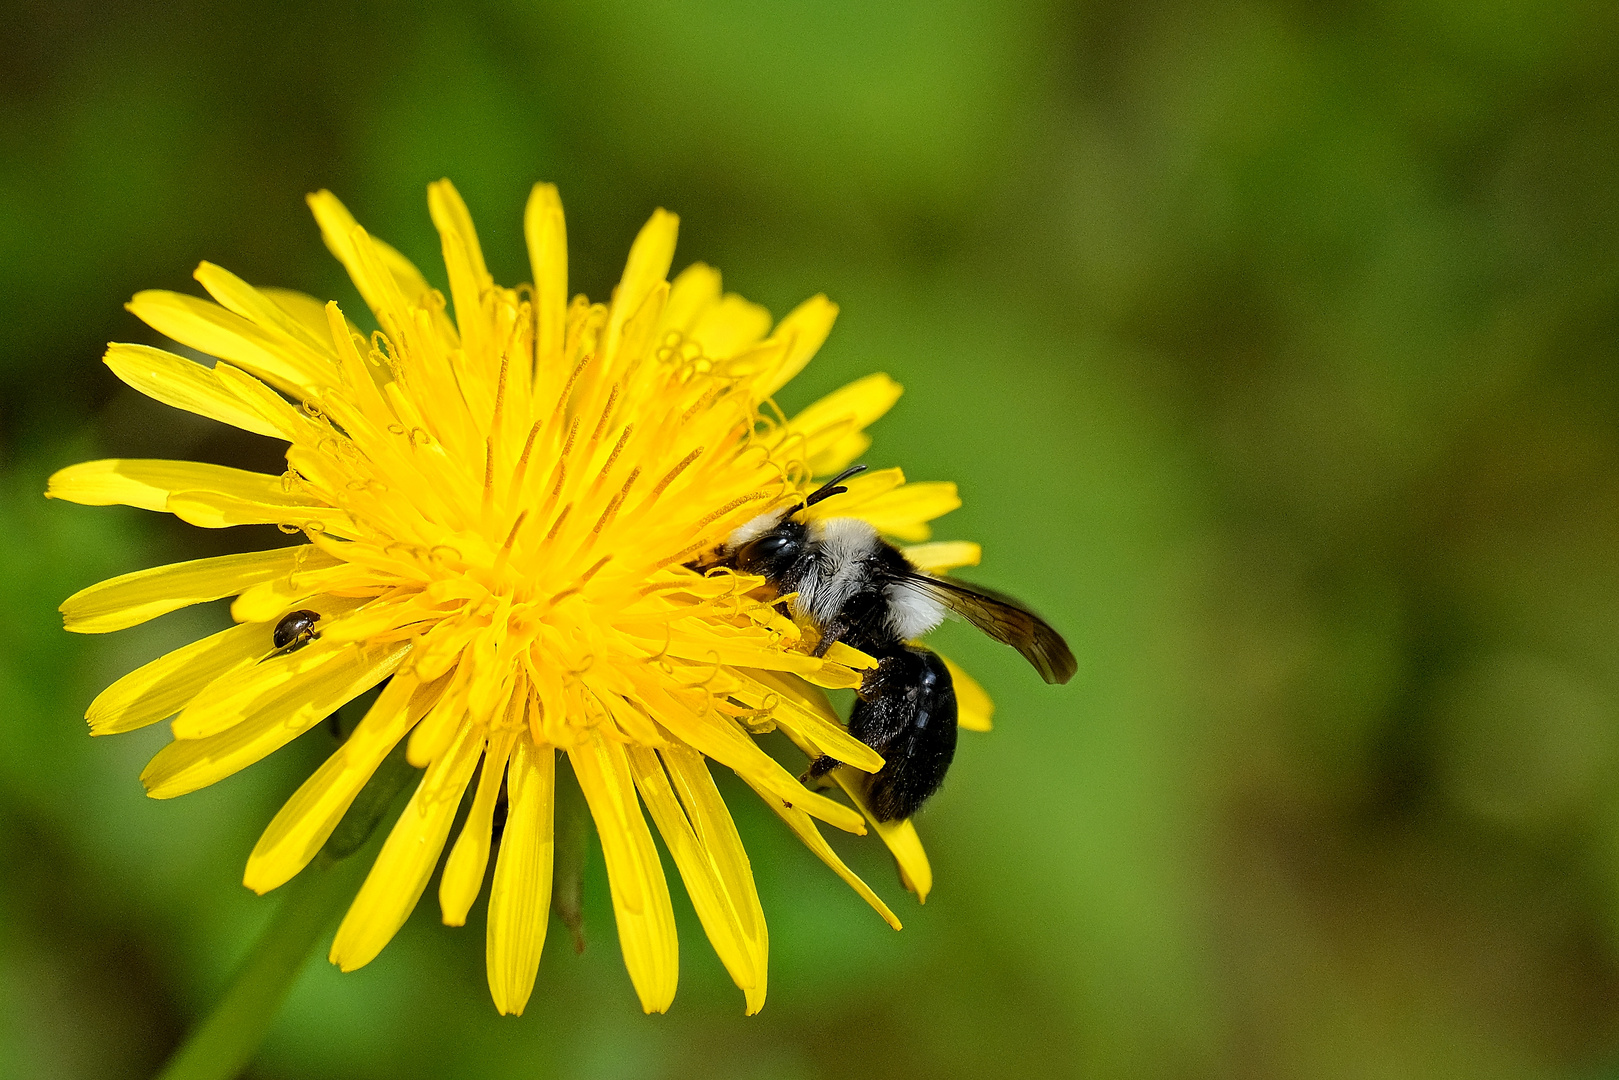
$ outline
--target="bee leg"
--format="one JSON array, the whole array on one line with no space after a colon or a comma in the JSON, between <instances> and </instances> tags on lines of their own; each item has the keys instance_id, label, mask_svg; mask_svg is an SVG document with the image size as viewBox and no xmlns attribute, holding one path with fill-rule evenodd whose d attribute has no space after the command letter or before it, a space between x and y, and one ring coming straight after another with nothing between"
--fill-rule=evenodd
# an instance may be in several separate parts
<instances>
[{"instance_id":1,"label":"bee leg","mask_svg":"<svg viewBox=\"0 0 1619 1080\"><path fill-rule=\"evenodd\" d=\"M828 756L822 755L815 760L808 769L799 777L799 781L812 790L822 790L831 786L831 782L826 777L842 763Z\"/></svg>"},{"instance_id":2,"label":"bee leg","mask_svg":"<svg viewBox=\"0 0 1619 1080\"><path fill-rule=\"evenodd\" d=\"M849 625L840 618L828 623L822 633L820 638L811 655L817 658L823 657L849 630Z\"/></svg>"}]
</instances>

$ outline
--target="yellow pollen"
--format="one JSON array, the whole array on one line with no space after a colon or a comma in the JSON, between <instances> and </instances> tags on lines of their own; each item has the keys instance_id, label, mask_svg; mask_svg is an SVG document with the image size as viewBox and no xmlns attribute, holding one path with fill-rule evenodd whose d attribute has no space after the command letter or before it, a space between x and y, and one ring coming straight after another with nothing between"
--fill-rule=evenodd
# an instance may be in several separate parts
<instances>
[{"instance_id":1,"label":"yellow pollen","mask_svg":"<svg viewBox=\"0 0 1619 1080\"><path fill-rule=\"evenodd\" d=\"M662 493L681 473L698 459L704 452L704 447L700 446L692 451L668 472L653 489L650 497L654 498Z\"/></svg>"},{"instance_id":2,"label":"yellow pollen","mask_svg":"<svg viewBox=\"0 0 1619 1080\"><path fill-rule=\"evenodd\" d=\"M621 489L612 499L593 529L593 533L600 534L602 530L616 513L626 496L629 490L641 473L638 467L631 472Z\"/></svg>"}]
</instances>

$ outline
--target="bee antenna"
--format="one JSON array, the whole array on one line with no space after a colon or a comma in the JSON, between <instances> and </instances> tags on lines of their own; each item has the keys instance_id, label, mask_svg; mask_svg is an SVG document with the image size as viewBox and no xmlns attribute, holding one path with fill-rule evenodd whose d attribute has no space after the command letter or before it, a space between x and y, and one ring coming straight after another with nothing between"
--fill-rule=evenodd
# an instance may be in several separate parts
<instances>
[{"instance_id":1,"label":"bee antenna","mask_svg":"<svg viewBox=\"0 0 1619 1080\"><path fill-rule=\"evenodd\" d=\"M844 493L848 490L841 482L866 470L868 466L860 464L849 467L807 497L804 501L793 513L801 511L819 502L836 495Z\"/></svg>"}]
</instances>

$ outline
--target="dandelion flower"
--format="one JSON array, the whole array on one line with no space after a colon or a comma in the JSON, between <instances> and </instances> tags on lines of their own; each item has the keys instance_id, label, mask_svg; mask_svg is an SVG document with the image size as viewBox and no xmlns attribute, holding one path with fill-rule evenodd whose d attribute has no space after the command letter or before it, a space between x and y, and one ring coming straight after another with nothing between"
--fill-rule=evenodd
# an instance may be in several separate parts
<instances>
[{"instance_id":1,"label":"dandelion flower","mask_svg":"<svg viewBox=\"0 0 1619 1080\"><path fill-rule=\"evenodd\" d=\"M722 289L718 272L698 263L668 282L678 219L660 209L639 233L609 304L568 297L563 211L554 186L535 186L523 222L535 284L505 289L490 279L466 207L448 180L428 189L449 282L449 303L400 252L370 236L328 191L309 198L327 245L345 267L380 329L366 337L338 307L292 291L256 287L207 262L194 275L213 300L157 290L137 294L129 309L161 333L220 362L210 367L151 346L111 344L104 360L123 381L158 401L288 444L282 476L187 461L105 460L68 467L50 478L50 497L166 511L200 528L275 523L294 544L141 570L86 588L61 605L69 631L109 633L190 605L231 597L234 626L146 664L101 692L86 713L93 734L124 732L172 717L173 736L140 777L151 797L166 799L200 789L257 762L372 688L383 686L351 734L285 803L248 857L244 883L261 894L288 882L315 857L385 758L402 742L421 777L336 933L330 959L346 971L368 964L399 929L426 888L469 791L470 809L444 863L437 895L444 923L462 925L489 875L486 972L497 1009L520 1014L532 990L550 911L556 755L566 754L600 836L624 961L645 1011L667 1010L677 987L678 947L668 885L644 811L662 836L710 941L754 1013L765 1000L768 936L746 853L707 762L732 768L822 860L897 929L895 915L831 850L816 823L864 833L857 770L876 771L882 759L847 734L820 689L856 687L872 659L841 645L817 659L753 578L687 567L745 520L792 502L870 446L864 429L895 403L901 388L882 373L858 380L787 420L770 400L818 351L837 309L817 295L774 325L766 310ZM929 520L959 505L953 483L906 483L897 468L860 477L838 509L901 541L926 541ZM751 738L769 729L849 765L837 773L856 808L805 788ZM910 822L874 824L913 890L925 897L931 872ZM977 561L976 544L912 547L917 563L935 571ZM956 669L964 725L987 727L988 698ZM510 807L497 849L492 819L503 785Z\"/></svg>"}]
</instances>

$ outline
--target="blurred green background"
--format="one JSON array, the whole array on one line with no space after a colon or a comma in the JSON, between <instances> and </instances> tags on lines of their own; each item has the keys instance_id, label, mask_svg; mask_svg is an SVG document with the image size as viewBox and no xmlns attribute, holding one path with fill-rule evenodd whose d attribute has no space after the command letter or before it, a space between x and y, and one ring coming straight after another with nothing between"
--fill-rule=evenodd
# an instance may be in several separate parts
<instances>
[{"instance_id":1,"label":"blurred green background","mask_svg":"<svg viewBox=\"0 0 1619 1080\"><path fill-rule=\"evenodd\" d=\"M424 185L450 175L471 205L497 280L525 280L520 209L533 180L556 180L567 208L574 288L605 297L638 225L659 204L683 215L678 266L702 258L778 315L822 289L844 306L824 355L783 397L789 410L866 371L887 370L909 388L867 460L961 483L966 503L937 533L986 543L976 578L1026 598L1069 634L1082 670L1067 688L1044 687L1015 656L955 626L937 637L997 698L996 732L965 735L949 784L919 820L939 878L928 905L916 907L875 842L837 843L908 924L893 934L734 783L725 787L754 861L773 939L770 1002L749 1020L678 889L683 980L670 1015L642 1017L623 969L597 864L581 957L555 926L527 1016L498 1019L484 989L482 907L465 930L441 928L431 898L377 962L353 976L311 962L252 1069L256 1077L1367 1077L1605 1077L1619 1074L1619 6L1503 0L1155 0L1074 7L986 0L899 3L224 4L12 0L0 35L0 813L0 1077L147 1077L215 998L275 905L239 885L247 850L276 807L332 745L319 729L244 775L172 803L146 801L136 778L163 730L91 741L79 717L101 685L225 620L222 610L190 610L105 639L65 635L53 609L70 592L117 571L260 544L262 536L194 531L156 515L45 502L48 472L89 456L176 456L276 469L267 446L138 398L97 362L107 340L154 340L120 305L141 287L186 289L196 262L356 303L305 212L304 192L332 187L368 226L443 280Z\"/></svg>"}]
</instances>

